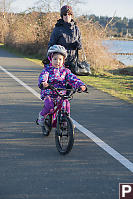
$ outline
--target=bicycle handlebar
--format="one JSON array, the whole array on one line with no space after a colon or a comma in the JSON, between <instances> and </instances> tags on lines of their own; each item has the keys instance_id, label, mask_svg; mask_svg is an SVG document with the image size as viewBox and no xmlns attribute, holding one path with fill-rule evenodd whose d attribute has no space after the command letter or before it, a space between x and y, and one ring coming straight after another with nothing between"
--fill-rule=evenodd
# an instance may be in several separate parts
<instances>
[{"instance_id":1,"label":"bicycle handlebar","mask_svg":"<svg viewBox=\"0 0 133 199\"><path fill-rule=\"evenodd\" d=\"M56 92L56 94L62 98L63 98L67 99L72 98L73 94L77 92L79 93L84 92L88 93L87 86L86 89L87 90L83 91L82 92L81 88L73 89L75 88L70 89L58 88L55 87L49 83L49 86L44 89L50 89ZM63 90L70 91L69 95L65 95L67 94L63 95L58 92L60 91L58 90Z\"/></svg>"},{"instance_id":2,"label":"bicycle handlebar","mask_svg":"<svg viewBox=\"0 0 133 199\"><path fill-rule=\"evenodd\" d=\"M57 93L57 95L61 97L62 98L63 98L67 99L72 97L72 95L77 91L74 89L67 89L61 88L57 88L49 84L49 86L45 89L49 89L49 88ZM59 91L60 90L73 91L69 93L69 95L64 94L66 95L64 95L60 94Z\"/></svg>"}]
</instances>

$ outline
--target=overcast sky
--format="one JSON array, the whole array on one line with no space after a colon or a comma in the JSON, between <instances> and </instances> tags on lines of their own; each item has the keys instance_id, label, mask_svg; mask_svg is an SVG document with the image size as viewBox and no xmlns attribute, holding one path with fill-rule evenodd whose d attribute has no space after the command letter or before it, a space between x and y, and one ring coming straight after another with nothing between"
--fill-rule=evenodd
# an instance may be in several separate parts
<instances>
[{"instance_id":1,"label":"overcast sky","mask_svg":"<svg viewBox=\"0 0 133 199\"><path fill-rule=\"evenodd\" d=\"M82 4L79 4L81 5L76 7L76 12L79 13L90 14L94 14L98 16L108 16L112 17L114 14L115 12L115 16L122 17L133 18L133 0L96 0L82 0L86 3ZM29 8L34 6L35 2L39 1L37 0L16 0L12 5L12 9L16 10L19 12L23 11ZM57 10L58 10L58 6L54 8Z\"/></svg>"}]
</instances>

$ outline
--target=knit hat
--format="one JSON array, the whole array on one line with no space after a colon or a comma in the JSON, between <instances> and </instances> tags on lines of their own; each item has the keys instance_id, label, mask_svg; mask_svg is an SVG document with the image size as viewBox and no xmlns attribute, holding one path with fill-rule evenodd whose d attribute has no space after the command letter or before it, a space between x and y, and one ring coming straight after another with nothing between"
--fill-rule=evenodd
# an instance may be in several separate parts
<instances>
[{"instance_id":1,"label":"knit hat","mask_svg":"<svg viewBox=\"0 0 133 199\"><path fill-rule=\"evenodd\" d=\"M63 19L63 15L68 13L69 14L73 15L72 7L67 5L66 5L62 7L60 13L60 15Z\"/></svg>"}]
</instances>

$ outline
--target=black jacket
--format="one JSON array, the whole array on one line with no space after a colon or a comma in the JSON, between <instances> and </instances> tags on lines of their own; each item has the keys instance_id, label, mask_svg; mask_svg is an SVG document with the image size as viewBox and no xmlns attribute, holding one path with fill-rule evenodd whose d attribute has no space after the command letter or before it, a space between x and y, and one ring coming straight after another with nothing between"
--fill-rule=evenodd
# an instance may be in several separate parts
<instances>
[{"instance_id":1,"label":"black jacket","mask_svg":"<svg viewBox=\"0 0 133 199\"><path fill-rule=\"evenodd\" d=\"M50 40L48 44L48 48L53 45L58 44L56 45L61 45L65 47L67 51L68 55L66 62L73 62L71 61L75 60L76 50L78 49L79 51L82 47L81 41L81 37L80 32L75 22L72 19L71 23L64 22L64 20L63 19L59 19L56 24L51 35Z\"/></svg>"}]
</instances>

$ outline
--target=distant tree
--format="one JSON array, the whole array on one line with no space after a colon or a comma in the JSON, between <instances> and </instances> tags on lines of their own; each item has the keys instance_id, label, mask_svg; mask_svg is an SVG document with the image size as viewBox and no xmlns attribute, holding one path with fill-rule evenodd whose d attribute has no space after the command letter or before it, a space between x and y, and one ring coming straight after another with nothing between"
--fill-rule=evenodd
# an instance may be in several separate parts
<instances>
[{"instance_id":1,"label":"distant tree","mask_svg":"<svg viewBox=\"0 0 133 199\"><path fill-rule=\"evenodd\" d=\"M97 16L96 17L93 13L93 15L89 15L85 17L90 20L91 20L96 23L97 22L102 26L104 27L107 33L107 35L120 36L126 35L127 33L127 31L131 34L133 35L133 19L129 19L125 17L122 19L121 17L113 16L115 17L99 16L101 17Z\"/></svg>"},{"instance_id":2,"label":"distant tree","mask_svg":"<svg viewBox=\"0 0 133 199\"><path fill-rule=\"evenodd\" d=\"M129 19L128 27L132 29L133 29L133 19Z\"/></svg>"},{"instance_id":3,"label":"distant tree","mask_svg":"<svg viewBox=\"0 0 133 199\"><path fill-rule=\"evenodd\" d=\"M128 22L129 22L128 18L124 17L123 19L123 23L127 26L128 26Z\"/></svg>"},{"instance_id":4,"label":"distant tree","mask_svg":"<svg viewBox=\"0 0 133 199\"><path fill-rule=\"evenodd\" d=\"M110 19L106 16L100 16L99 21L100 25L101 24L104 28L108 22L108 19Z\"/></svg>"},{"instance_id":5,"label":"distant tree","mask_svg":"<svg viewBox=\"0 0 133 199\"><path fill-rule=\"evenodd\" d=\"M90 14L92 15L89 15L88 19L94 22L95 24L95 22L99 21L99 17L94 15L95 14Z\"/></svg>"}]
</instances>

